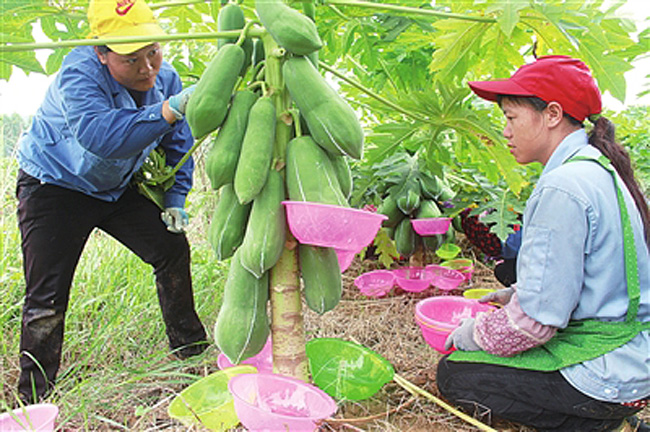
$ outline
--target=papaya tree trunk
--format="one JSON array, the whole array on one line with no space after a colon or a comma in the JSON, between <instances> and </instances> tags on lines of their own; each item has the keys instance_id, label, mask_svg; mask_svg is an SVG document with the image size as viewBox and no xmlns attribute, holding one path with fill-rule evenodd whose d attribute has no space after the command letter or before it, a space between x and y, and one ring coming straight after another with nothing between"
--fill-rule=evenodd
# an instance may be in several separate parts
<instances>
[{"instance_id":1,"label":"papaya tree trunk","mask_svg":"<svg viewBox=\"0 0 650 432\"><path fill-rule=\"evenodd\" d=\"M306 340L304 326L297 254L297 243L287 228L287 238L283 252L278 262L270 271L271 332L273 344L273 372L307 381L309 377L305 345ZM292 117L288 112L290 101L284 82L281 71L284 52L267 33L262 38L265 51L265 79L269 93L275 104L278 120L276 128L276 139L274 149L274 169L283 171L287 144L292 136Z\"/></svg>"},{"instance_id":2,"label":"papaya tree trunk","mask_svg":"<svg viewBox=\"0 0 650 432\"><path fill-rule=\"evenodd\" d=\"M422 242L423 241L419 241L415 251L409 259L409 266L414 267L425 267L427 264L427 260L426 251Z\"/></svg>"}]
</instances>

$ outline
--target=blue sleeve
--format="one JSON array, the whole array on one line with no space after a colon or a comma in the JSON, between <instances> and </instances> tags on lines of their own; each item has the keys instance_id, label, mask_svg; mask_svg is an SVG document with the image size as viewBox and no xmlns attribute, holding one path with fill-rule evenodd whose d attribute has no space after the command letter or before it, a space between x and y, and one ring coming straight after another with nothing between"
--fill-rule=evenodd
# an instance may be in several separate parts
<instances>
[{"instance_id":1,"label":"blue sleeve","mask_svg":"<svg viewBox=\"0 0 650 432\"><path fill-rule=\"evenodd\" d=\"M183 156L192 146L194 141L187 121L184 119L174 123L173 131L167 134L161 142L160 146L165 150L167 165L174 166L181 160ZM167 192L165 196L165 207L184 207L186 197L192 186L192 179L194 167L194 161L191 156L179 170L176 174L175 184ZM181 91L182 87L180 80L176 74L171 87L171 94L175 94Z\"/></svg>"},{"instance_id":2,"label":"blue sleeve","mask_svg":"<svg viewBox=\"0 0 650 432\"><path fill-rule=\"evenodd\" d=\"M503 245L502 251L502 255L504 259L511 259L516 258L519 250L521 246L521 241L523 228L520 229L509 235Z\"/></svg>"},{"instance_id":3,"label":"blue sleeve","mask_svg":"<svg viewBox=\"0 0 650 432\"><path fill-rule=\"evenodd\" d=\"M127 159L136 155L164 134L173 130L162 115L162 102L140 108L117 107L107 84L101 82L102 76L96 71L83 71L75 66L61 71L60 85L59 90L61 94L62 108L68 125L78 143L88 151L100 157L108 159Z\"/></svg>"},{"instance_id":4,"label":"blue sleeve","mask_svg":"<svg viewBox=\"0 0 650 432\"><path fill-rule=\"evenodd\" d=\"M538 183L538 188L528 201L524 215L524 228L521 247L519 251L517 263L517 288L520 305L529 316L542 324L562 328L566 326L580 298L584 277L584 258L589 226L587 211L583 202L570 194L553 186L542 187Z\"/></svg>"}]
</instances>

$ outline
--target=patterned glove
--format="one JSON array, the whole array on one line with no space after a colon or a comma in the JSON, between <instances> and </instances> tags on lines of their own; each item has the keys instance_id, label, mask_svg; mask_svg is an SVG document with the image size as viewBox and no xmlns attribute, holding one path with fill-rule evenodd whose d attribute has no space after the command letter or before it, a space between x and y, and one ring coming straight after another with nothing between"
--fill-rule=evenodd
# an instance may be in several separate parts
<instances>
[{"instance_id":1,"label":"patterned glove","mask_svg":"<svg viewBox=\"0 0 650 432\"><path fill-rule=\"evenodd\" d=\"M166 224L167 228L170 232L177 233L182 233L185 231L185 227L189 224L189 218L187 214L183 208L174 207L170 207L165 209L161 215L162 221Z\"/></svg>"}]
</instances>

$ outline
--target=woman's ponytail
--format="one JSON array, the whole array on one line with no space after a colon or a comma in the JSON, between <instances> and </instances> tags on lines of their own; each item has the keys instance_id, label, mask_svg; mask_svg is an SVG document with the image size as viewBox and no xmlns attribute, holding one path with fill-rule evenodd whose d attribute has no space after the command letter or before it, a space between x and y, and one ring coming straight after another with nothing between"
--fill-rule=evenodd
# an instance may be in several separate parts
<instances>
[{"instance_id":1,"label":"woman's ponytail","mask_svg":"<svg viewBox=\"0 0 650 432\"><path fill-rule=\"evenodd\" d=\"M615 139L615 126L609 119L601 116L593 119L594 126L589 136L589 143L600 150L611 162L630 192L640 213L644 227L646 245L650 249L650 213L647 203L639 185L634 177L634 173L629 155L623 146L617 143Z\"/></svg>"}]
</instances>

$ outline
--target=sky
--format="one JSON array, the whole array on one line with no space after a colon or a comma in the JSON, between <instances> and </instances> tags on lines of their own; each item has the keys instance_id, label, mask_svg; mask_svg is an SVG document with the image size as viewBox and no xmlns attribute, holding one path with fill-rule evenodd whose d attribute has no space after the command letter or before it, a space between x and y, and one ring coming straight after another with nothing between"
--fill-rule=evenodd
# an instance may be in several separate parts
<instances>
[{"instance_id":1,"label":"sky","mask_svg":"<svg viewBox=\"0 0 650 432\"><path fill-rule=\"evenodd\" d=\"M14 68L10 81L0 80L0 114L8 114L17 113L25 117L35 114L42 101L48 86L54 79L54 75L50 76L34 73L27 76L19 68ZM638 100L636 96L642 89L650 89L650 79L645 78L650 72L650 54L648 57L637 61L634 68L626 73L627 91L625 104L623 104L606 93L603 97L604 108L617 111L631 105L650 105L650 94ZM650 0L628 0L619 12L622 16L650 20ZM44 64L50 51L45 49L36 52L37 58Z\"/></svg>"}]
</instances>

